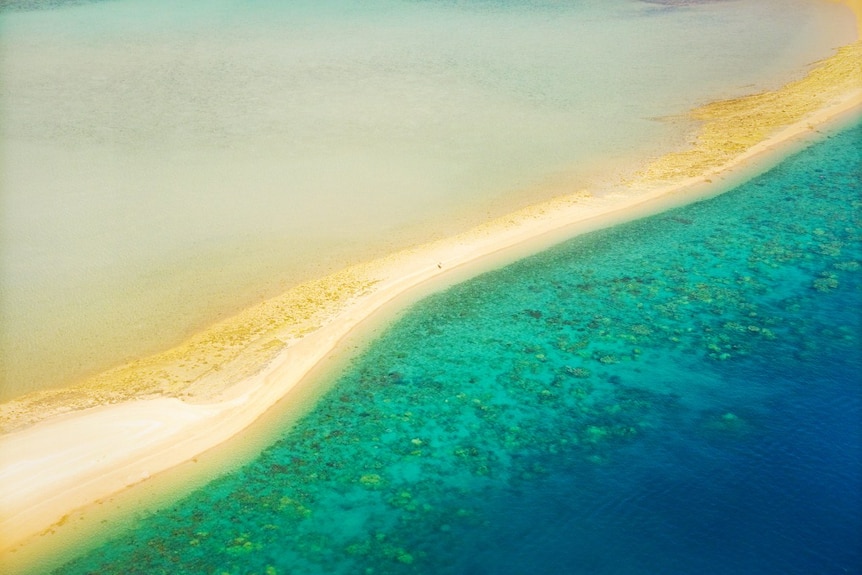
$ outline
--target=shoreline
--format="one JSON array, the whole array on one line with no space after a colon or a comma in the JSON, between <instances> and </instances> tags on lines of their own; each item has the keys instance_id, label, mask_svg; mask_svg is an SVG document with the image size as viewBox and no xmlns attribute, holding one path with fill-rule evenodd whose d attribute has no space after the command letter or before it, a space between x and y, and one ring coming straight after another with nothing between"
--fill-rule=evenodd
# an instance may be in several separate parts
<instances>
[{"instance_id":1,"label":"shoreline","mask_svg":"<svg viewBox=\"0 0 862 575\"><path fill-rule=\"evenodd\" d=\"M507 215L463 234L370 262L310 284L290 301L310 301L310 309L287 327L247 332L229 349L238 357L258 359L264 368L250 371L247 363L231 368L201 368L212 377L168 392L160 388L135 390L140 399L104 397L94 393L83 404L69 403L71 410L51 416L50 409L30 414L37 422L27 423L25 410L40 410L40 401L16 407L25 417L0 439L3 467L0 472L0 554L16 551L62 523L69 513L119 492L188 461L241 433L283 399L295 395L315 370L319 370L352 338L359 336L425 294L537 252L579 234L648 216L719 194L773 166L793 150L820 136L818 130L862 115L862 82L853 80L862 60L862 42L856 41L813 69L805 78L766 95L804 99L800 118L757 125L754 140L733 151L706 141L705 149L717 152L705 160L701 148L669 154L647 167L641 177L602 197L583 190ZM710 119L697 114L721 107L756 111L763 94L707 105L691 113L706 123L700 137L709 136ZM112 383L117 386L139 372L114 372ZM279 298L261 305L274 305L273 314L291 303ZM822 82L832 82L833 93L822 94ZM213 335L212 330L192 341L182 349ZM841 68L818 80L830 66ZM836 84L835 74L846 77L846 84ZM767 100L765 107L772 110L775 101Z\"/></svg>"}]
</instances>

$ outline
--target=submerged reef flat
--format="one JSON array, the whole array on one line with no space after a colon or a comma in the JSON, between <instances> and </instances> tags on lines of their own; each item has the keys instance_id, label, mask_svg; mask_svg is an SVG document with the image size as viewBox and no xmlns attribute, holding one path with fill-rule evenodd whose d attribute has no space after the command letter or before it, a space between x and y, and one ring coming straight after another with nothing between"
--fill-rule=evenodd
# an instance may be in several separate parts
<instances>
[{"instance_id":1,"label":"submerged reef flat","mask_svg":"<svg viewBox=\"0 0 862 575\"><path fill-rule=\"evenodd\" d=\"M857 311L862 305L862 186L859 179L861 123L790 158L771 171L720 197L575 239L546 252L460 284L419 302L357 357L315 408L251 463L216 480L181 501L141 519L96 550L57 569L56 574L177 572L285 574L520 573L805 573L850 571L860 562L858 509L862 474L858 458L862 332Z\"/></svg>"}]
</instances>

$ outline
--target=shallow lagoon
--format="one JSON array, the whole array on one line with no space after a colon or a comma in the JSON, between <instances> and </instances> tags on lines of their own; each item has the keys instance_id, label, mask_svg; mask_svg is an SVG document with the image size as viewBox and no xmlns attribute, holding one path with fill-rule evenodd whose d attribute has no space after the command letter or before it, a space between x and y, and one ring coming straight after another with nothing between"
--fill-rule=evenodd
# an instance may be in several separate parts
<instances>
[{"instance_id":1,"label":"shallow lagoon","mask_svg":"<svg viewBox=\"0 0 862 575\"><path fill-rule=\"evenodd\" d=\"M61 573L588 573L593 574L748 573L767 574L853 572L862 562L862 466L860 462L862 261L859 123L790 158L765 175L715 199L572 240L552 250L429 297L412 308L352 363L316 407L252 463L215 481L176 504L138 521L133 530L57 571Z\"/></svg>"},{"instance_id":2,"label":"shallow lagoon","mask_svg":"<svg viewBox=\"0 0 862 575\"><path fill-rule=\"evenodd\" d=\"M679 122L657 121L711 100L779 86L853 37L853 20L841 5L809 0L661 3L630 0L423 2L395 0L317 2L116 0L105 2L0 2L0 120L0 188L0 339L2 398L66 383L130 359L167 348L213 322L302 281L430 237L441 236L562 191L594 178L612 180L632 162L685 143ZM15 10L37 4L50 10Z\"/></svg>"}]
</instances>

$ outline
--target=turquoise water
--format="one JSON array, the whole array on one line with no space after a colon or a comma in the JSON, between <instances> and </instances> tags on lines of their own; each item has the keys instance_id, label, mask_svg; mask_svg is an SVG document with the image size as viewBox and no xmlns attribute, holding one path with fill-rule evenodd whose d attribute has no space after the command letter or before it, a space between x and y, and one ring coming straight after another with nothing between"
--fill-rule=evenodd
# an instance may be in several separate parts
<instances>
[{"instance_id":1,"label":"turquoise water","mask_svg":"<svg viewBox=\"0 0 862 575\"><path fill-rule=\"evenodd\" d=\"M530 573L634 574L768 574L859 573L862 562L862 397L860 393L862 282L861 123L789 158L771 171L718 198L578 238L539 255L448 289L415 305L350 365L315 409L251 463L216 480L172 506L147 516L109 543L55 571L59 574L108 573L356 574L363 573L505 574Z\"/></svg>"},{"instance_id":2,"label":"turquoise water","mask_svg":"<svg viewBox=\"0 0 862 575\"><path fill-rule=\"evenodd\" d=\"M779 87L854 38L854 17L843 5L817 0L755 0L659 4L634 0L289 0L146 0L76 1L0 0L0 343L0 400L63 384L179 343L192 333L305 280L427 240L442 237L598 178L615 181L616 170L686 142L682 125L656 119L680 114L708 101Z\"/></svg>"}]
</instances>

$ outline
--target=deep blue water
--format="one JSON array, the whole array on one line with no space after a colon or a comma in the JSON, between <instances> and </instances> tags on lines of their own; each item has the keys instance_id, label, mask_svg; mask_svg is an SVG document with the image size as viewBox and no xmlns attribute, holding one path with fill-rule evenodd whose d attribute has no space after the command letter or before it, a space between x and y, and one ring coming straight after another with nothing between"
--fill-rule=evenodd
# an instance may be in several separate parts
<instances>
[{"instance_id":1,"label":"deep blue water","mask_svg":"<svg viewBox=\"0 0 862 575\"><path fill-rule=\"evenodd\" d=\"M861 123L792 156L770 172L718 198L575 239L539 255L459 285L419 302L352 363L317 406L255 461L147 518L113 541L55 571L59 573L252 573L615 574L862 574L862 467L860 427L862 210Z\"/></svg>"}]
</instances>

